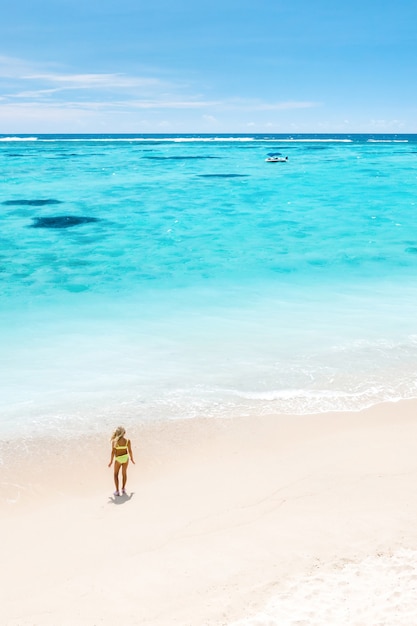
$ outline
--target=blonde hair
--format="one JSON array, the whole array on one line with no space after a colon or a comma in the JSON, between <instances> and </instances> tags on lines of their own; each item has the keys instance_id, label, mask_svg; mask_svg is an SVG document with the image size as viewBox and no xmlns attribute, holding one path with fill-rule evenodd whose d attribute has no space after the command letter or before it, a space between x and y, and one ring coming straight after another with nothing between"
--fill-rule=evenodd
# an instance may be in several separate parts
<instances>
[{"instance_id":1,"label":"blonde hair","mask_svg":"<svg viewBox=\"0 0 417 626\"><path fill-rule=\"evenodd\" d=\"M113 446L117 445L117 444L121 438L125 435L126 431L124 427L120 426L115 429L111 438L111 442L113 443Z\"/></svg>"}]
</instances>

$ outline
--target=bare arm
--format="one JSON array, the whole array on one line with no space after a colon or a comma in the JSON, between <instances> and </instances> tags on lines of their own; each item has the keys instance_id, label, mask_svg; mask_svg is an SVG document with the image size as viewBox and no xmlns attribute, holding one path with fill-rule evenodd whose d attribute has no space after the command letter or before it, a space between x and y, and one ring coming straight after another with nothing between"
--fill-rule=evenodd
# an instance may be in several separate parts
<instances>
[{"instance_id":1,"label":"bare arm","mask_svg":"<svg viewBox=\"0 0 417 626\"><path fill-rule=\"evenodd\" d=\"M130 460L131 460L134 465L135 463L135 462L133 458L133 452L132 454L131 443L129 439L128 444L128 450L130 458Z\"/></svg>"},{"instance_id":2,"label":"bare arm","mask_svg":"<svg viewBox=\"0 0 417 626\"><path fill-rule=\"evenodd\" d=\"M112 445L111 457L110 461L108 465L108 467L111 467L115 454L115 451Z\"/></svg>"}]
</instances>

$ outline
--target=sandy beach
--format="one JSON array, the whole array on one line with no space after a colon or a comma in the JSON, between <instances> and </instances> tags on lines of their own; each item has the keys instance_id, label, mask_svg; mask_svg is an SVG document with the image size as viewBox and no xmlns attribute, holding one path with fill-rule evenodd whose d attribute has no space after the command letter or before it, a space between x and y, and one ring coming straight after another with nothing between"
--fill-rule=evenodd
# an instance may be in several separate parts
<instances>
[{"instance_id":1,"label":"sandy beach","mask_svg":"<svg viewBox=\"0 0 417 626\"><path fill-rule=\"evenodd\" d=\"M112 470L108 468L110 432L74 441L44 440L28 444L14 440L3 444L4 463L0 469L2 564L0 578L2 622L6 626L85 626L123 624L148 626L216 626L234 624L366 624L362 620L374 614L373 624L417 624L417 571L414 563L417 547L417 401L404 401L377 406L357 413L333 413L305 416L268 416L255 419L193 420L143 425L130 432L137 464L129 466L128 496L113 497ZM380 576L373 587L372 575ZM377 612L383 608L386 621Z\"/></svg>"}]
</instances>

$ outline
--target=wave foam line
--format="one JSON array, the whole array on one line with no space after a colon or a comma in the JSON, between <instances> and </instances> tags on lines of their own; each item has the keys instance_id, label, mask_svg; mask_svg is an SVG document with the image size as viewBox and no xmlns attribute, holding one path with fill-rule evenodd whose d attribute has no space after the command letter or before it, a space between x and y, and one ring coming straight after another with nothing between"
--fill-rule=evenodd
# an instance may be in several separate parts
<instances>
[{"instance_id":1,"label":"wave foam line","mask_svg":"<svg viewBox=\"0 0 417 626\"><path fill-rule=\"evenodd\" d=\"M283 142L306 143L353 143L353 139L348 139L336 138L332 139L328 138L325 139L321 138L296 138L280 139L281 138L273 140L276 141Z\"/></svg>"},{"instance_id":2,"label":"wave foam line","mask_svg":"<svg viewBox=\"0 0 417 626\"><path fill-rule=\"evenodd\" d=\"M0 141L3 142L13 142L38 141L38 137L16 137L12 136L10 137L0 137Z\"/></svg>"},{"instance_id":3,"label":"wave foam line","mask_svg":"<svg viewBox=\"0 0 417 626\"><path fill-rule=\"evenodd\" d=\"M244 137L164 137L101 137L57 137L53 138L37 137L0 137L0 141L27 141L52 142L104 142L102 143L119 142L129 143L136 142L145 142L188 143L205 143L228 142L235 142L240 143L245 142L274 143L278 142L283 143L352 143L352 139L344 139L340 138L336 139L288 138L282 138L276 137L272 138Z\"/></svg>"},{"instance_id":4,"label":"wave foam line","mask_svg":"<svg viewBox=\"0 0 417 626\"><path fill-rule=\"evenodd\" d=\"M406 139L395 139L389 140L369 139L368 138L367 143L408 143L408 140Z\"/></svg>"},{"instance_id":5,"label":"wave foam line","mask_svg":"<svg viewBox=\"0 0 417 626\"><path fill-rule=\"evenodd\" d=\"M232 138L234 137L226 138L168 138L164 137L156 138L91 138L64 138L48 139L42 138L37 140L44 142L108 142L106 143L115 142L123 142L127 143L138 142L143 142L147 143L151 142L180 143L204 142L208 143L221 142L241 142L264 141L277 141L275 140L258 140L254 138Z\"/></svg>"}]
</instances>

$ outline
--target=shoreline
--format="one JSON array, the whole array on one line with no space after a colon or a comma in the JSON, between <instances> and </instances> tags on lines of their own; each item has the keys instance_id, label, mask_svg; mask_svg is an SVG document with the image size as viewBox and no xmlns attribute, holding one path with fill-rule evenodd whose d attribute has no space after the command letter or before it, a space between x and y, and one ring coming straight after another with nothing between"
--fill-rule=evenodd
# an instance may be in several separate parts
<instances>
[{"instance_id":1,"label":"shoreline","mask_svg":"<svg viewBox=\"0 0 417 626\"><path fill-rule=\"evenodd\" d=\"M7 567L0 576L0 582L5 594L2 617L8 626L113 624L115 620L154 626L221 626L254 614L290 579L303 577L316 568L417 548L416 516L417 512L416 477L417 399L383 404L359 412L293 416L287 415L232 419L201 419L141 425L129 431L137 464L129 466L127 497L113 498L112 470L106 467L110 457L109 432L65 445L50 439L34 442L12 461L20 442L14 441L1 467L0 526L5 542L3 554Z\"/></svg>"}]
</instances>

